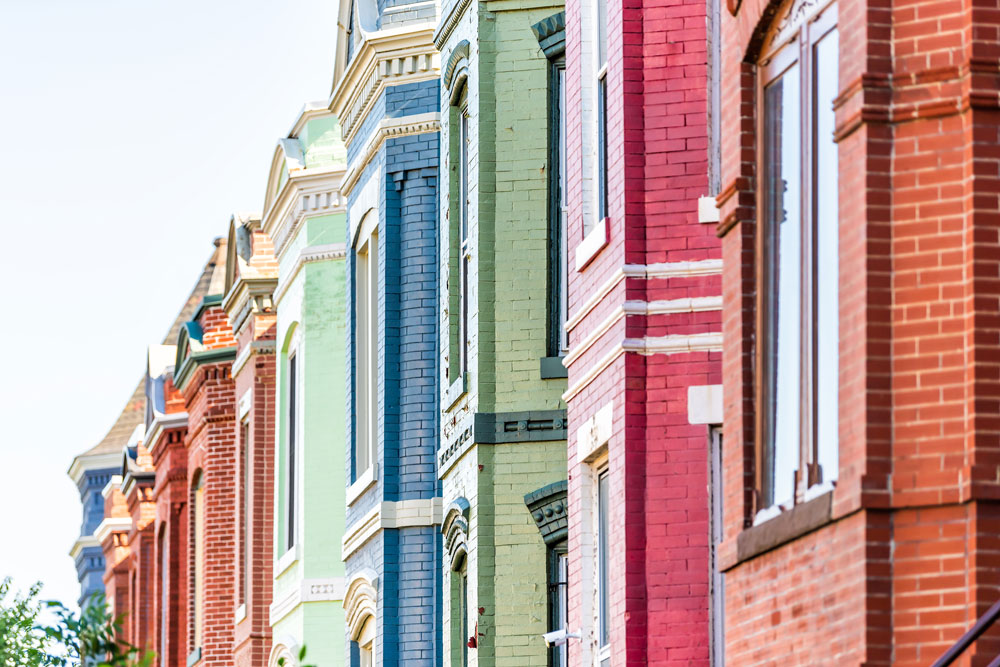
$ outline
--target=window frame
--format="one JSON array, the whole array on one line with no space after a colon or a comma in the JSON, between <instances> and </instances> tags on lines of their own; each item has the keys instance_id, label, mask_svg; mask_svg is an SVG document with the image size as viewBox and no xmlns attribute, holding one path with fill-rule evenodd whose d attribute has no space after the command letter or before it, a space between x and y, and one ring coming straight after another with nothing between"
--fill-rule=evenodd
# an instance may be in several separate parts
<instances>
[{"instance_id":1,"label":"window frame","mask_svg":"<svg viewBox=\"0 0 1000 667\"><path fill-rule=\"evenodd\" d=\"M288 383L287 402L285 406L286 424L286 440L284 480L285 501L284 534L283 555L296 549L298 542L298 509L297 496L299 491L298 466L299 443L301 435L300 412L301 399L299 361L300 354L297 346L293 346L288 353L286 362Z\"/></svg>"},{"instance_id":2,"label":"window frame","mask_svg":"<svg viewBox=\"0 0 1000 667\"><path fill-rule=\"evenodd\" d=\"M193 651L200 652L204 642L204 627L205 576L204 567L205 555L204 551L205 505L205 473L199 470L196 474L196 481L192 489L192 538L194 542L192 553L194 560L194 570L191 574L192 588L191 600L194 608L192 615L192 645Z\"/></svg>"},{"instance_id":3,"label":"window frame","mask_svg":"<svg viewBox=\"0 0 1000 667\"><path fill-rule=\"evenodd\" d=\"M799 372L798 410L799 430L791 501L769 503L766 498L773 495L774 482L767 479L767 461L774 458L776 449L771 414L775 408L777 382L771 374L772 354L768 346L757 344L755 353L755 401L760 408L755 412L754 483L750 519L754 523L765 521L831 488L839 474L839 469L825 483L819 465L818 436L816 432L817 270L818 265L816 238L817 231L816 186L818 136L815 130L817 109L814 49L820 41L838 29L836 0L826 0L806 13L797 15L788 25L779 19L771 29L759 59L755 84L757 145L756 166L761 185L757 192L756 215L760 223L756 241L756 328L759 341L771 341L773 328L771 299L779 298L772 284L776 227L768 224L768 173L769 155L765 91L769 86L796 66L799 83L798 127L800 146L797 174L799 182L799 314L801 325L798 346ZM785 9L792 13L798 3L794 2Z\"/></svg>"},{"instance_id":4,"label":"window frame","mask_svg":"<svg viewBox=\"0 0 1000 667\"><path fill-rule=\"evenodd\" d=\"M241 562L242 575L241 580L241 593L239 605L245 605L249 604L252 588L251 584L252 542L251 528L252 524L251 494L252 478L252 431L249 416L244 416L240 421L241 459L243 470L242 481L243 487L241 495L241 515L242 529L240 538L242 555Z\"/></svg>"},{"instance_id":5,"label":"window frame","mask_svg":"<svg viewBox=\"0 0 1000 667\"><path fill-rule=\"evenodd\" d=\"M610 569L608 565L610 545L609 536L611 523L610 518L610 471L607 460L595 470L594 496L595 578L595 590L596 594L595 617L596 656L598 664L602 667L610 662L611 636L610 592L612 589L610 579Z\"/></svg>"},{"instance_id":6,"label":"window frame","mask_svg":"<svg viewBox=\"0 0 1000 667\"><path fill-rule=\"evenodd\" d=\"M360 482L367 488L365 480L369 475L374 479L379 434L378 423L378 398L379 372L378 368L380 243L376 212L372 210L365 214L361 222L359 237L355 245L354 297L355 319L354 345L355 423L351 461L352 465L352 484Z\"/></svg>"},{"instance_id":7,"label":"window frame","mask_svg":"<svg viewBox=\"0 0 1000 667\"><path fill-rule=\"evenodd\" d=\"M547 549L547 563L548 631L568 630L568 542L564 540L551 545ZM555 646L549 646L548 667L568 667L568 643Z\"/></svg>"},{"instance_id":8,"label":"window frame","mask_svg":"<svg viewBox=\"0 0 1000 667\"><path fill-rule=\"evenodd\" d=\"M569 339L565 326L568 319L568 285L569 279L567 178L566 89L566 62L564 57L560 57L549 64L549 218L549 289L549 329L547 345L549 357L563 357L569 352Z\"/></svg>"}]
</instances>

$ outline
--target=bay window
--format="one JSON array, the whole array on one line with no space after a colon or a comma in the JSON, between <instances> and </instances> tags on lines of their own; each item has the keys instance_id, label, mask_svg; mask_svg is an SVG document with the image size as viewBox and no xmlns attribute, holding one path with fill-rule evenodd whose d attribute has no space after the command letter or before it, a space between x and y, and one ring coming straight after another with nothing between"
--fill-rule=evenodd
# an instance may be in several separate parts
<instances>
[{"instance_id":1,"label":"bay window","mask_svg":"<svg viewBox=\"0 0 1000 667\"><path fill-rule=\"evenodd\" d=\"M831 487L838 474L839 271L838 162L834 131L833 102L838 93L838 41L835 4L808 14L799 12L778 24L759 64L759 155L762 186L758 203L762 223L758 248L760 289L759 406L756 509L763 519Z\"/></svg>"}]
</instances>

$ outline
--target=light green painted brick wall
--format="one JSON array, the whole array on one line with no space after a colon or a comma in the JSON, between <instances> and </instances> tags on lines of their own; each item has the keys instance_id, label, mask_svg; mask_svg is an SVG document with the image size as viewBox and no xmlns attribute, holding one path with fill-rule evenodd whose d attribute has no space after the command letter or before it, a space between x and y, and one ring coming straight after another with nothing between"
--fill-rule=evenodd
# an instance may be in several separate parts
<instances>
[{"instance_id":1,"label":"light green painted brick wall","mask_svg":"<svg viewBox=\"0 0 1000 667\"><path fill-rule=\"evenodd\" d=\"M471 5L442 51L445 63L452 47L464 39L470 42L468 103L470 108L471 236L473 240L470 391L442 416L442 448L471 424L474 413L562 409L566 380L540 380L539 361L547 352L548 173L549 65L529 26L562 10L561 3L504 0ZM541 636L547 629L546 548L524 503L523 495L566 477L566 442L473 445L442 477L444 505L461 496L470 501L469 554L466 565L469 581L470 635L479 620L479 649L468 651L471 666L545 667L549 656ZM460 651L453 618L458 576L444 567L444 667L455 667ZM456 227L456 204L442 197L443 249L451 247L449 235ZM448 314L442 316L441 362L457 353L448 342ZM441 193L450 193L454 166L444 150ZM447 310L448 255L441 257L442 311ZM449 114L443 112L442 148L450 146Z\"/></svg>"}]
</instances>

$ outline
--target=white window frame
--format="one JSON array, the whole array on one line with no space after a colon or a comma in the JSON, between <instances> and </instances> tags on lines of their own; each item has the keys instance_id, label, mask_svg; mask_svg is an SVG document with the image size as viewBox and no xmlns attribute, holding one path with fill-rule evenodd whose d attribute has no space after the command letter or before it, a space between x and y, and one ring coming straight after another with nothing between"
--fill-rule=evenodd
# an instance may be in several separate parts
<instances>
[{"instance_id":1,"label":"white window frame","mask_svg":"<svg viewBox=\"0 0 1000 667\"><path fill-rule=\"evenodd\" d=\"M283 522L284 530L280 536L277 552L279 556L275 564L275 576L280 575L298 560L302 541L301 520L304 495L302 490L303 470L302 464L304 447L303 420L305 400L303 374L305 368L302 329L302 325L297 323L283 355L284 377L289 386L283 392L286 398L281 407L282 420L279 426L285 437L284 447L285 461L279 472L281 476L276 493L286 493ZM294 389L294 415L291 414L292 387L291 382L291 363L295 360L296 375ZM288 471L293 451L295 464L293 470ZM294 443L289 430L294 419ZM292 507L288 508L288 502L292 502Z\"/></svg>"},{"instance_id":2,"label":"white window frame","mask_svg":"<svg viewBox=\"0 0 1000 667\"><path fill-rule=\"evenodd\" d=\"M347 501L348 507L377 480L378 412L378 395L379 282L379 254L378 212L370 209L362 219L355 243L354 299L355 317L354 347L355 429L352 446L352 465L354 469L354 478L347 491ZM361 452L367 455L364 460L359 461Z\"/></svg>"},{"instance_id":3,"label":"white window frame","mask_svg":"<svg viewBox=\"0 0 1000 667\"><path fill-rule=\"evenodd\" d=\"M611 632L610 593L612 589L608 564L610 545L610 541L606 539L609 535L611 526L610 515L610 472L607 458L594 467L594 534L595 540L594 553L596 602L594 612L594 620L596 655L596 666L605 667L605 661L610 660L611 646ZM602 484L608 493L606 501L602 504L601 493Z\"/></svg>"}]
</instances>

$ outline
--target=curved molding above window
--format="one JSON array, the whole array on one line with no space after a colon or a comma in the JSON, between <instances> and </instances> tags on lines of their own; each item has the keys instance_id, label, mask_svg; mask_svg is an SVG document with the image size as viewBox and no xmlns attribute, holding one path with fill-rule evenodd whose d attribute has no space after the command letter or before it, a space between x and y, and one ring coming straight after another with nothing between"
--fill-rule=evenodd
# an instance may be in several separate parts
<instances>
[{"instance_id":1,"label":"curved molding above window","mask_svg":"<svg viewBox=\"0 0 1000 667\"><path fill-rule=\"evenodd\" d=\"M565 11L553 15L531 26L532 31L538 41L539 45L546 57L550 60L554 60L563 56L565 52Z\"/></svg>"},{"instance_id":2,"label":"curved molding above window","mask_svg":"<svg viewBox=\"0 0 1000 667\"><path fill-rule=\"evenodd\" d=\"M447 90L454 92L454 85L461 77L456 77L456 73L460 71L460 64L468 62L471 46L469 40L462 40L453 49L442 75L443 81Z\"/></svg>"},{"instance_id":3,"label":"curved molding above window","mask_svg":"<svg viewBox=\"0 0 1000 667\"><path fill-rule=\"evenodd\" d=\"M546 545L551 545L566 539L568 535L567 479L543 487L524 496L525 503Z\"/></svg>"},{"instance_id":4,"label":"curved molding above window","mask_svg":"<svg viewBox=\"0 0 1000 667\"><path fill-rule=\"evenodd\" d=\"M460 566L468 551L467 544L469 525L470 505L467 499L460 497L451 502L445 510L441 529L444 536L444 548L448 559L449 567L453 570Z\"/></svg>"},{"instance_id":5,"label":"curved molding above window","mask_svg":"<svg viewBox=\"0 0 1000 667\"><path fill-rule=\"evenodd\" d=\"M268 659L268 667L277 667L279 660L284 659L284 667L296 667L298 664L296 657L299 651L299 647L293 638L287 636L283 636L275 641Z\"/></svg>"},{"instance_id":6,"label":"curved molding above window","mask_svg":"<svg viewBox=\"0 0 1000 667\"><path fill-rule=\"evenodd\" d=\"M377 611L377 597L378 577L376 572L369 568L364 568L353 575L349 580L345 589L343 605L345 610L345 620L350 640L357 641L360 637L368 618L375 618Z\"/></svg>"}]
</instances>

